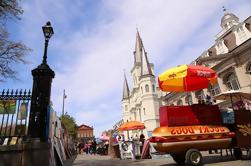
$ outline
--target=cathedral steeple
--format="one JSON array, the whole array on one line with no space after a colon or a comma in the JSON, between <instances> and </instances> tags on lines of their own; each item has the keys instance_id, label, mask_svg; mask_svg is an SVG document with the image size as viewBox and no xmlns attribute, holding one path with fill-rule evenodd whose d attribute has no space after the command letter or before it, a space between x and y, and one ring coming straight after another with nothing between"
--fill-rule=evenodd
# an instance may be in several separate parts
<instances>
[{"instance_id":1,"label":"cathedral steeple","mask_svg":"<svg viewBox=\"0 0 251 166\"><path fill-rule=\"evenodd\" d=\"M124 74L124 81L123 92L123 96L122 100L126 99L130 99L129 98L130 93L128 84L125 73Z\"/></svg>"},{"instance_id":2,"label":"cathedral steeple","mask_svg":"<svg viewBox=\"0 0 251 166\"><path fill-rule=\"evenodd\" d=\"M143 43L139 33L137 29L136 37L136 41L134 55L134 65L136 64L140 64L141 62L141 57L143 45Z\"/></svg>"},{"instance_id":3,"label":"cathedral steeple","mask_svg":"<svg viewBox=\"0 0 251 166\"><path fill-rule=\"evenodd\" d=\"M150 64L149 63L147 56L147 52L146 54L144 47L142 48L141 63L141 76L148 75L153 75Z\"/></svg>"}]
</instances>

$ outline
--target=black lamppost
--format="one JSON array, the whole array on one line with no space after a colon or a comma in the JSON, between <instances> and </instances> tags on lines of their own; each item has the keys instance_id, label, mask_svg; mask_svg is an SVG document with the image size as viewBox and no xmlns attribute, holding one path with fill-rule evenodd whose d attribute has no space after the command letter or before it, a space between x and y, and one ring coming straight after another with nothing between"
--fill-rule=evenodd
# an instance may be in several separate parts
<instances>
[{"instance_id":1,"label":"black lamppost","mask_svg":"<svg viewBox=\"0 0 251 166\"><path fill-rule=\"evenodd\" d=\"M47 51L49 40L54 33L53 29L50 22L48 21L42 28L44 34L45 40L44 54L43 59L43 64L47 64Z\"/></svg>"},{"instance_id":2,"label":"black lamppost","mask_svg":"<svg viewBox=\"0 0 251 166\"><path fill-rule=\"evenodd\" d=\"M28 131L28 135L32 138L38 138L42 141L47 141L49 132L49 110L50 104L51 86L52 80L55 76L55 72L51 69L47 63L47 52L48 44L49 40L54 33L51 25L48 21L46 25L42 27L45 39L45 43L43 59L42 63L36 68L32 70L33 82L32 96L31 103L31 107L29 121Z\"/></svg>"}]
</instances>

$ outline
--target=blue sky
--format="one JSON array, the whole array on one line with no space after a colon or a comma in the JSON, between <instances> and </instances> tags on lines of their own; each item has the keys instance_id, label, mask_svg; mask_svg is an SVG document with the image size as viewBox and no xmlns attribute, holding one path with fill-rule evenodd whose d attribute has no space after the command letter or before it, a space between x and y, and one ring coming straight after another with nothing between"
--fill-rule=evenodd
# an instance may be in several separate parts
<instances>
[{"instance_id":1,"label":"blue sky","mask_svg":"<svg viewBox=\"0 0 251 166\"><path fill-rule=\"evenodd\" d=\"M5 88L21 88L32 89L32 83L31 70L38 66L42 60L44 45L44 38L41 28L47 21L51 21L55 33L50 41L48 51L48 63L56 74L52 87L52 99L55 110L61 115L62 109L62 97L64 88L68 97L65 102L65 111L74 117L79 125L83 123L94 127L96 136L100 135L102 131L109 129L118 121L122 118L122 111L121 102L123 82L123 70L125 68L130 87L131 78L129 73L133 65L133 54L135 43L137 25L141 36L150 62L154 63L156 76L171 67L189 63L207 49L214 43L215 36L221 29L220 24L220 20L223 15L222 6L224 5L228 11L234 13L242 21L251 15L251 0L223 0L205 1L195 0L185 1L150 0L146 1L140 0L76 0L72 1L68 0L30 0L24 1L20 2L24 10L22 20L9 23L9 28L12 34L11 38L23 42L33 50L26 58L30 63L27 65L19 64L12 64L18 71L18 76L19 80L6 80L6 82L0 84L0 89Z\"/></svg>"}]
</instances>

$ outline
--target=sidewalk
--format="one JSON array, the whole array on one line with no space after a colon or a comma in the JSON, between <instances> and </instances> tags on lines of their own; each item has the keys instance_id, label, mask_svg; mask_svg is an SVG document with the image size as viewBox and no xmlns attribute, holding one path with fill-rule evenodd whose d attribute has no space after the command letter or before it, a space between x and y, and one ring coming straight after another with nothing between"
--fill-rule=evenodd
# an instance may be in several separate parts
<instances>
[{"instance_id":1,"label":"sidewalk","mask_svg":"<svg viewBox=\"0 0 251 166\"><path fill-rule=\"evenodd\" d=\"M152 159L136 160L132 160L128 159L128 160L113 159L109 156L91 155L82 154L77 156L76 160L74 161L73 166L177 166L177 165L173 160L171 157L165 158ZM236 165L241 166L249 166L251 165L251 161L249 160L234 160L234 158L230 156L225 156L221 157L220 154L208 154L208 152L203 152L203 161L204 165L221 166L232 166Z\"/></svg>"}]
</instances>

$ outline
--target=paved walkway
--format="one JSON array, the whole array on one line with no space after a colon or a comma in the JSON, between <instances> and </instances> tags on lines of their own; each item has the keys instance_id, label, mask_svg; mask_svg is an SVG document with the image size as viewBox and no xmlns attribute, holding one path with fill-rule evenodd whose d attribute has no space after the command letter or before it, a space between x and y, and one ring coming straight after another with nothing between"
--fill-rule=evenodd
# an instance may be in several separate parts
<instances>
[{"instance_id":1,"label":"paved walkway","mask_svg":"<svg viewBox=\"0 0 251 166\"><path fill-rule=\"evenodd\" d=\"M175 162L173 161L171 157L167 158L155 159L135 160L136 161L128 160L112 159L108 156L90 155L86 155L81 154L83 155L78 155L73 165L76 166L137 166L177 166ZM251 166L251 160L235 160L230 156L226 156L222 157L218 154L210 155L206 154L205 156L203 153L203 162L205 165L214 166Z\"/></svg>"}]
</instances>

